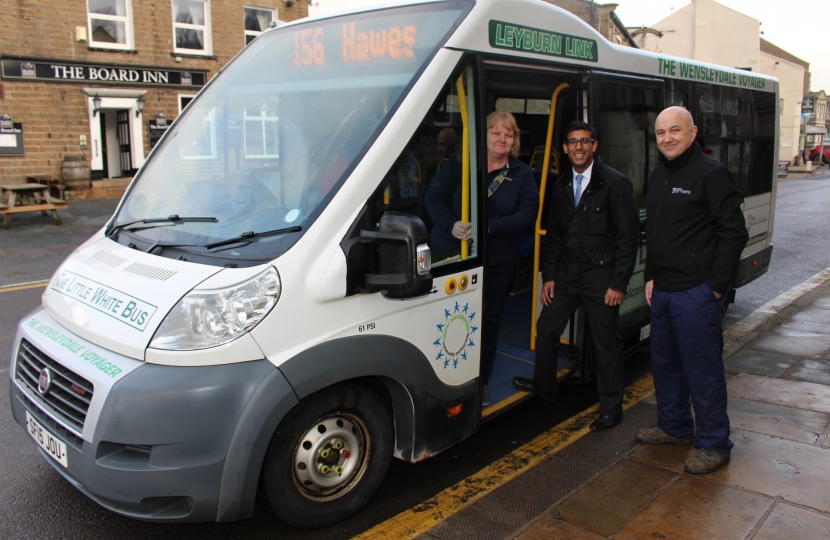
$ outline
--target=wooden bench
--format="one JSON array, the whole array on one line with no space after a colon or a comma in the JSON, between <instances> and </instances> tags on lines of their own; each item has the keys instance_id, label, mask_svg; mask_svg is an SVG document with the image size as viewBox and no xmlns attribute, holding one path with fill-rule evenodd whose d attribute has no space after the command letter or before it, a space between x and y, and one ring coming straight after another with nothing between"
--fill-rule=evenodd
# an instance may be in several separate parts
<instances>
[{"instance_id":1,"label":"wooden bench","mask_svg":"<svg viewBox=\"0 0 830 540\"><path fill-rule=\"evenodd\" d=\"M38 175L34 176L26 177L27 183L37 183L48 186L50 195L55 194L55 197L62 199L64 195L64 184L54 177L47 175Z\"/></svg>"},{"instance_id":2,"label":"wooden bench","mask_svg":"<svg viewBox=\"0 0 830 540\"><path fill-rule=\"evenodd\" d=\"M7 198L5 203L0 203L0 215L4 215L3 228L8 230L12 214L39 211L45 217L47 211L51 211L56 224L61 225L61 220L57 210L66 208L67 201L49 196L49 186L37 184L12 184L0 186L0 189Z\"/></svg>"}]
</instances>

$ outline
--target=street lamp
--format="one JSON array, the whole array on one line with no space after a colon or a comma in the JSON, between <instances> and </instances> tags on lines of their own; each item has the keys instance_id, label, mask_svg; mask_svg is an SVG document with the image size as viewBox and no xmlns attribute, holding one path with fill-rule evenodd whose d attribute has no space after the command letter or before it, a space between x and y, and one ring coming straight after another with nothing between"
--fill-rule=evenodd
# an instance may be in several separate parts
<instances>
[{"instance_id":1,"label":"street lamp","mask_svg":"<svg viewBox=\"0 0 830 540\"><path fill-rule=\"evenodd\" d=\"M92 98L93 108L93 116L96 116L99 112L102 100L98 94L96 93L94 97Z\"/></svg>"},{"instance_id":2,"label":"street lamp","mask_svg":"<svg viewBox=\"0 0 830 540\"><path fill-rule=\"evenodd\" d=\"M142 95L137 98L137 102L136 117L140 116L142 114L144 107L145 103L145 99L143 95Z\"/></svg>"}]
</instances>

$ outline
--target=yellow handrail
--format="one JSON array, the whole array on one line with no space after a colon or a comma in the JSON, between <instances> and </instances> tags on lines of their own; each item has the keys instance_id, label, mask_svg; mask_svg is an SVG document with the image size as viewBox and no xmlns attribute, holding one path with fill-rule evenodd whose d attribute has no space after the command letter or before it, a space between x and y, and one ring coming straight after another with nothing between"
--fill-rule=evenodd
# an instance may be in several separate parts
<instances>
[{"instance_id":1,"label":"yellow handrail","mask_svg":"<svg viewBox=\"0 0 830 540\"><path fill-rule=\"evenodd\" d=\"M535 350L537 331L537 318L539 297L538 282L538 275L540 263L540 246L541 236L546 235L546 230L542 229L542 218L550 158L557 103L560 92L571 85L567 83L562 83L552 93L544 158L540 188L540 203L536 223L534 238L533 288L530 345L530 350Z\"/></svg>"},{"instance_id":2,"label":"yellow handrail","mask_svg":"<svg viewBox=\"0 0 830 540\"><path fill-rule=\"evenodd\" d=\"M463 76L463 72L456 81L456 85L459 101L463 128L462 131L462 182L461 205L461 221L465 223L470 223L470 163L469 150L470 146L469 135L469 121L465 90L464 91ZM465 259L469 257L469 242L461 240L461 260Z\"/></svg>"}]
</instances>

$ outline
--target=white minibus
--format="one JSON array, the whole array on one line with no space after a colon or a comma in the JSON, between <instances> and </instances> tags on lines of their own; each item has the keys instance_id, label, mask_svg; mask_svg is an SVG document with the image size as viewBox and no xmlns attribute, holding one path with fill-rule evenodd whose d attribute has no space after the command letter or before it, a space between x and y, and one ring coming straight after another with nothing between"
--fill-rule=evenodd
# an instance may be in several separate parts
<instances>
[{"instance_id":1,"label":"white minibus","mask_svg":"<svg viewBox=\"0 0 830 540\"><path fill-rule=\"evenodd\" d=\"M81 492L115 513L143 520L165 522L230 521L251 517L258 497L280 520L297 527L320 527L360 510L378 488L393 457L412 462L428 458L475 434L484 421L532 396L512 389L512 376L532 376L538 264L552 181L570 167L561 151L564 127L577 118L595 125L602 161L632 179L645 225L644 185L658 158L653 122L664 106L681 105L692 111L704 149L727 166L743 192L750 237L734 282L738 288L766 272L771 254L777 164L778 82L769 76L613 45L577 17L540 0L449 0L422 2L299 21L264 32L222 69L179 116L141 167L109 223L64 260L45 289L41 306L21 320L14 342L10 375L12 413L47 461ZM489 385L493 405L482 407L479 377L487 237L485 118L494 109L513 113L521 130L520 158L534 170L542 201L536 226L520 243L521 255L501 329L497 361ZM432 224L423 202L431 180L440 166L459 167L462 213L472 225L472 241L460 242L458 254L439 258L429 241ZM649 328L642 278L645 246L640 247L639 261L622 309L621 328L629 352L647 344ZM578 313L562 339L559 376L590 380L594 373L590 331ZM452 156L435 151L440 132L456 135Z\"/></svg>"}]
</instances>

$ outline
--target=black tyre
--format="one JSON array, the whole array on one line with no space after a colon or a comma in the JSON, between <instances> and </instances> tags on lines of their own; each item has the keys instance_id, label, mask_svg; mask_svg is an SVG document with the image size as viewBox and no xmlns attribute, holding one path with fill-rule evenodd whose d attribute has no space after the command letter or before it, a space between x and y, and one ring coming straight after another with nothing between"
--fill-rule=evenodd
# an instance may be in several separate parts
<instances>
[{"instance_id":1,"label":"black tyre","mask_svg":"<svg viewBox=\"0 0 830 540\"><path fill-rule=\"evenodd\" d=\"M351 383L342 383L307 397L286 415L271 440L262 468L260 484L260 497L268 509L279 519L290 526L309 529L330 525L355 513L369 501L386 475L393 454L393 429L388 407L383 398L367 386Z\"/></svg>"}]
</instances>

